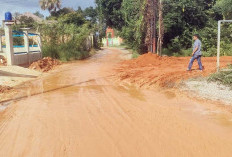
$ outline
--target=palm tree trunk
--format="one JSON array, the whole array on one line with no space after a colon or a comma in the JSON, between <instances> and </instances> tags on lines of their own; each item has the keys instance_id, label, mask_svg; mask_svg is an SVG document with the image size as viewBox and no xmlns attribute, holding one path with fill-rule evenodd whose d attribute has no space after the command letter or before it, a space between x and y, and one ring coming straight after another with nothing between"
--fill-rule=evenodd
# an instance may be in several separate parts
<instances>
[{"instance_id":1,"label":"palm tree trunk","mask_svg":"<svg viewBox=\"0 0 232 157\"><path fill-rule=\"evenodd\" d=\"M159 28L158 43L157 54L161 56L162 54L163 37L164 32L163 17L163 4L162 0L159 0Z\"/></svg>"}]
</instances>

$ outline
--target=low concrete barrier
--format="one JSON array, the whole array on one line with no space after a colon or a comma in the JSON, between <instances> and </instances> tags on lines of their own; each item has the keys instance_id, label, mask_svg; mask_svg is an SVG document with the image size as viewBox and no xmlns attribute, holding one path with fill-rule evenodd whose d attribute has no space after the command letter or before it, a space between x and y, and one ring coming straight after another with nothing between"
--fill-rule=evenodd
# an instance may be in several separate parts
<instances>
[{"instance_id":1,"label":"low concrete barrier","mask_svg":"<svg viewBox=\"0 0 232 157\"><path fill-rule=\"evenodd\" d=\"M42 47L40 34L38 34L28 33L28 29L26 29L22 32L15 32L19 34L17 35L13 35L12 32L11 25L5 25L5 35L0 35L0 55L5 57L7 60L7 64L10 65L29 65L33 62L38 60L42 58ZM23 37L24 39L24 45L13 45L13 36L19 37ZM35 38L37 45L29 45L29 36L33 36ZM5 41L5 45L3 47L3 41Z\"/></svg>"},{"instance_id":2,"label":"low concrete barrier","mask_svg":"<svg viewBox=\"0 0 232 157\"><path fill-rule=\"evenodd\" d=\"M30 47L29 49L29 53L26 52L25 48L14 48L14 65L28 65L35 61L36 61L42 58L42 53L38 47ZM7 57L6 52L6 48L2 48L2 51L0 51L0 55L4 56L5 58Z\"/></svg>"}]
</instances>

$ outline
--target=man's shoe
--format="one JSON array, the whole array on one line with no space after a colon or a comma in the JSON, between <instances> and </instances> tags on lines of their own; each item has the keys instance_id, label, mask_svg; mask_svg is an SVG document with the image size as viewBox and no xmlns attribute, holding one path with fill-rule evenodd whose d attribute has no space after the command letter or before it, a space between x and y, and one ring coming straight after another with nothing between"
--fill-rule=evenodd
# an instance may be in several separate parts
<instances>
[{"instance_id":1,"label":"man's shoe","mask_svg":"<svg viewBox=\"0 0 232 157\"><path fill-rule=\"evenodd\" d=\"M191 71L191 69L187 69L187 71Z\"/></svg>"}]
</instances>

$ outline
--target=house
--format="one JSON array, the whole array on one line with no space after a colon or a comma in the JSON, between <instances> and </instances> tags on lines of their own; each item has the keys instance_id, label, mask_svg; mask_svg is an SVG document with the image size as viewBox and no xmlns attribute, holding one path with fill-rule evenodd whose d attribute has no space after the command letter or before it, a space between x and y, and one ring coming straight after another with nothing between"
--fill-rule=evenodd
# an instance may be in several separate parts
<instances>
[{"instance_id":1,"label":"house","mask_svg":"<svg viewBox=\"0 0 232 157\"><path fill-rule=\"evenodd\" d=\"M31 18L36 22L40 23L43 22L43 19L37 16L32 13L28 12L27 12L23 14L22 14L17 17L18 20L19 19L23 16L27 16L25 17ZM15 21L18 22L17 20Z\"/></svg>"},{"instance_id":2,"label":"house","mask_svg":"<svg viewBox=\"0 0 232 157\"><path fill-rule=\"evenodd\" d=\"M115 30L109 27L106 29L106 38L103 38L102 40L103 44L105 47L112 46L119 46L123 43L123 39L116 35Z\"/></svg>"}]
</instances>

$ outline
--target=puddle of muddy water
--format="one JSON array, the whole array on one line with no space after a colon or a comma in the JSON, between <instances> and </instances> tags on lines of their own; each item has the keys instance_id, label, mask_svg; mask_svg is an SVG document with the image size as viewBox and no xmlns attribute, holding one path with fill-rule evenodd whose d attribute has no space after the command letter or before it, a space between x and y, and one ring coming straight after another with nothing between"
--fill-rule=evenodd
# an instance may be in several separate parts
<instances>
[{"instance_id":1,"label":"puddle of muddy water","mask_svg":"<svg viewBox=\"0 0 232 157\"><path fill-rule=\"evenodd\" d=\"M13 101L8 101L10 102L0 103L0 112L4 111L6 108L7 110L7 108L12 102Z\"/></svg>"},{"instance_id":2,"label":"puddle of muddy water","mask_svg":"<svg viewBox=\"0 0 232 157\"><path fill-rule=\"evenodd\" d=\"M211 118L217 122L218 123L226 127L232 127L232 116L230 115L231 116L224 114L213 114L212 113Z\"/></svg>"},{"instance_id":3,"label":"puddle of muddy water","mask_svg":"<svg viewBox=\"0 0 232 157\"><path fill-rule=\"evenodd\" d=\"M175 93L170 91L166 91L165 93L164 91L165 96L169 99L173 99L176 98L176 94Z\"/></svg>"},{"instance_id":4,"label":"puddle of muddy water","mask_svg":"<svg viewBox=\"0 0 232 157\"><path fill-rule=\"evenodd\" d=\"M88 89L89 90L93 90L94 92L101 93L103 92L103 87L105 86L99 85L88 85L84 86L80 86L80 88Z\"/></svg>"},{"instance_id":5,"label":"puddle of muddy water","mask_svg":"<svg viewBox=\"0 0 232 157\"><path fill-rule=\"evenodd\" d=\"M143 93L142 93L140 89L139 91L136 87L127 85L128 86L121 86L115 87L116 90L122 92L127 93L133 98L135 98L141 101L145 101L146 100Z\"/></svg>"},{"instance_id":6,"label":"puddle of muddy water","mask_svg":"<svg viewBox=\"0 0 232 157\"><path fill-rule=\"evenodd\" d=\"M217 124L219 124L221 126L231 128L232 126L232 115L219 109L215 108L212 109L208 108L201 104L197 104L193 105L187 105L183 107L182 106L182 111L186 112L187 114L191 114L195 115L194 117L198 120L204 122L202 121L209 120L210 120Z\"/></svg>"}]
</instances>

